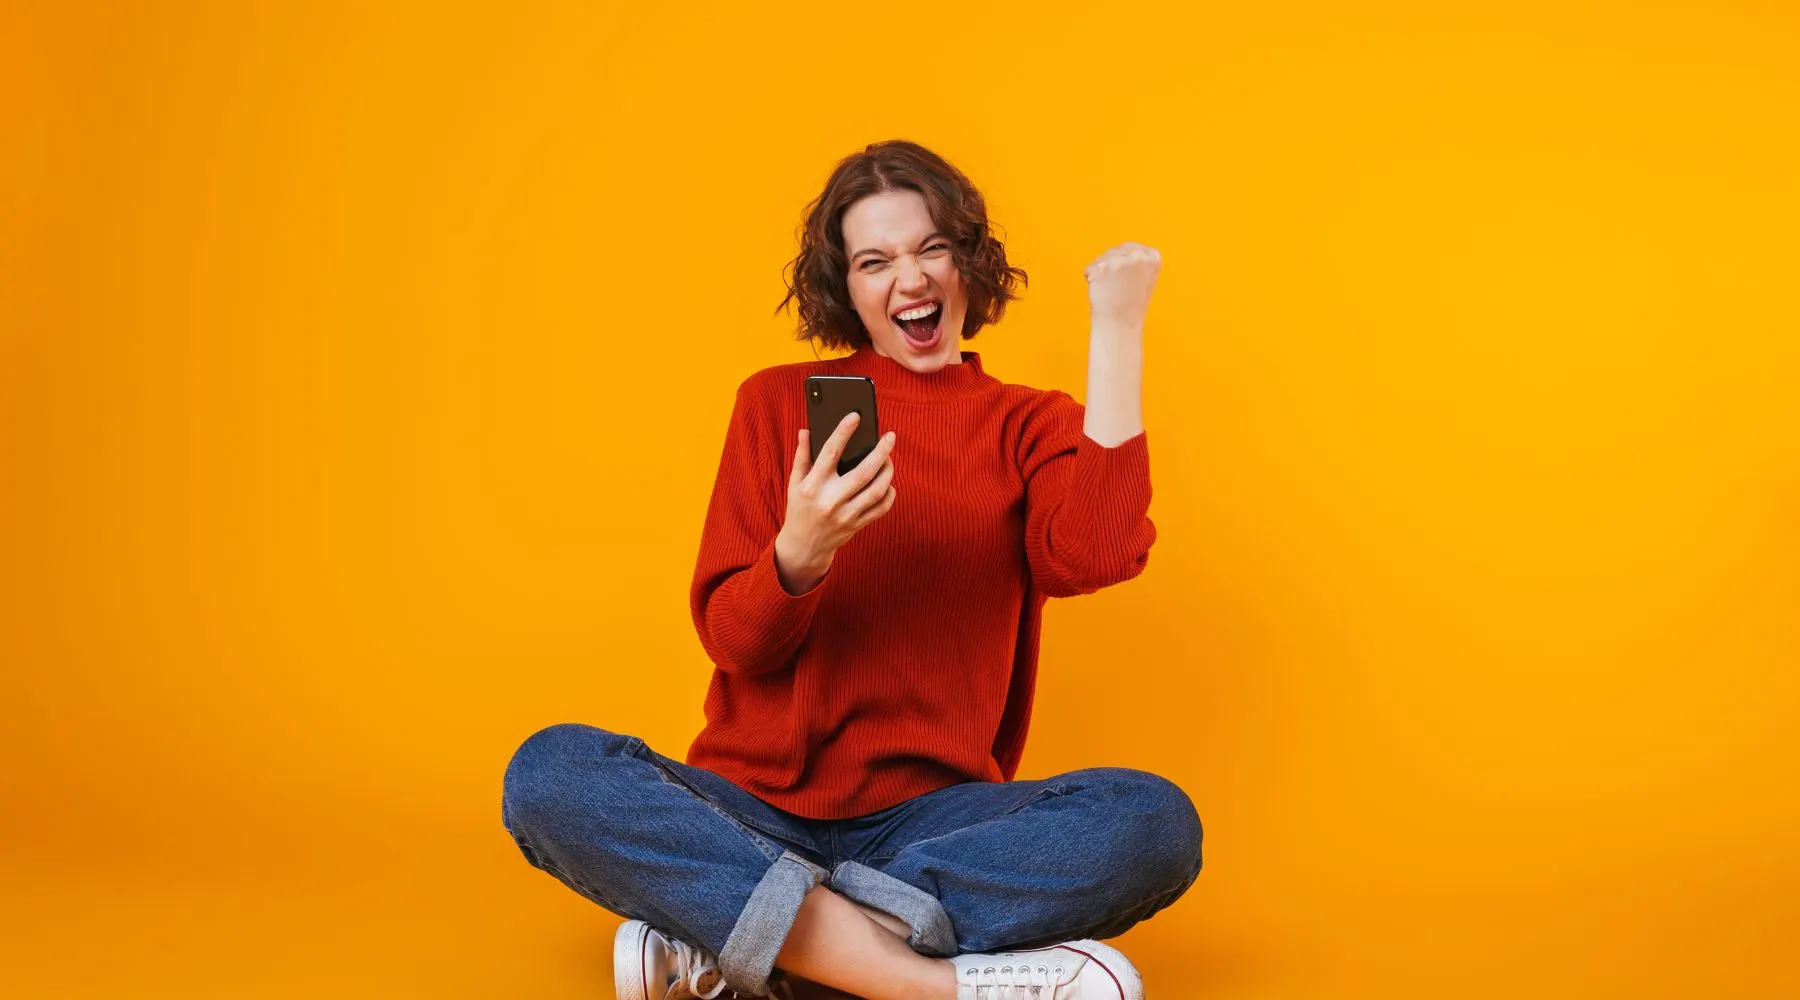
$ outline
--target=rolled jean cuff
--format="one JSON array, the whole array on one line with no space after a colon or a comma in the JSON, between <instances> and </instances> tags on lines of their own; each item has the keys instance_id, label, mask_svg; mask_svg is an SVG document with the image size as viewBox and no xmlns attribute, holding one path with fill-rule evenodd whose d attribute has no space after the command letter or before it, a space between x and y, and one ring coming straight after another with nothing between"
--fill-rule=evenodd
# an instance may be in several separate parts
<instances>
[{"instance_id":1,"label":"rolled jean cuff","mask_svg":"<svg viewBox=\"0 0 1800 1000\"><path fill-rule=\"evenodd\" d=\"M917 953L938 957L950 957L958 954L956 935L949 916L937 898L918 888L872 868L850 861L839 863L832 871L830 885L833 890L859 904L891 914L905 922L912 930L907 942Z\"/></svg>"},{"instance_id":2,"label":"rolled jean cuff","mask_svg":"<svg viewBox=\"0 0 1800 1000\"><path fill-rule=\"evenodd\" d=\"M829 877L826 870L790 852L784 852L771 866L751 894L718 956L719 968L726 985L738 993L756 996L766 995L774 964L807 894Z\"/></svg>"}]
</instances>

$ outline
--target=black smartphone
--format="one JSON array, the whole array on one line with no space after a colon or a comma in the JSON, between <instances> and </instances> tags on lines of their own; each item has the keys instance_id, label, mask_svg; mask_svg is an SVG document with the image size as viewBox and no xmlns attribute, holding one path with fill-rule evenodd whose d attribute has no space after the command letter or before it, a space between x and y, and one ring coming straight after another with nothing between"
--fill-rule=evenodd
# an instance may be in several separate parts
<instances>
[{"instance_id":1,"label":"black smartphone","mask_svg":"<svg viewBox=\"0 0 1800 1000\"><path fill-rule=\"evenodd\" d=\"M859 412L859 420L838 462L838 475L846 474L858 465L878 443L880 436L877 419L875 385L868 376L809 376L806 380L807 411L811 458L816 464L821 449L848 413Z\"/></svg>"}]
</instances>

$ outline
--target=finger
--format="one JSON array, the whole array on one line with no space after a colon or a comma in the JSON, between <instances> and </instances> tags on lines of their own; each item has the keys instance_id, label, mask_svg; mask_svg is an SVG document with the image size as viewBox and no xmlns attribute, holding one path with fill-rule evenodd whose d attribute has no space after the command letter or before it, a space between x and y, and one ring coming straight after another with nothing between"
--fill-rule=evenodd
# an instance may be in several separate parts
<instances>
[{"instance_id":1,"label":"finger","mask_svg":"<svg viewBox=\"0 0 1800 1000\"><path fill-rule=\"evenodd\" d=\"M896 432L890 431L882 435L875 447L854 467L843 477L852 494L862 489L873 477L887 459L893 450Z\"/></svg>"},{"instance_id":2,"label":"finger","mask_svg":"<svg viewBox=\"0 0 1800 1000\"><path fill-rule=\"evenodd\" d=\"M867 487L846 503L839 513L839 520L842 525L853 526L863 522L868 511L879 504L892 486L892 472L885 472Z\"/></svg>"},{"instance_id":3,"label":"finger","mask_svg":"<svg viewBox=\"0 0 1800 1000\"><path fill-rule=\"evenodd\" d=\"M798 431L798 442L793 464L790 471L789 484L790 490L799 484L811 469L809 431L803 428Z\"/></svg>"},{"instance_id":4,"label":"finger","mask_svg":"<svg viewBox=\"0 0 1800 1000\"><path fill-rule=\"evenodd\" d=\"M894 466L891 461L882 464L867 486L856 493L844 504L844 512L848 521L853 521L869 508L880 502L891 484L894 473Z\"/></svg>"},{"instance_id":5,"label":"finger","mask_svg":"<svg viewBox=\"0 0 1800 1000\"><path fill-rule=\"evenodd\" d=\"M837 464L848 441L856 426L860 421L860 416L856 411L852 411L843 418L822 447L808 477L813 486L819 486L836 474Z\"/></svg>"},{"instance_id":6,"label":"finger","mask_svg":"<svg viewBox=\"0 0 1800 1000\"><path fill-rule=\"evenodd\" d=\"M881 500L864 512L851 527L853 531L859 531L864 527L888 513L897 504L897 490L890 484Z\"/></svg>"}]
</instances>

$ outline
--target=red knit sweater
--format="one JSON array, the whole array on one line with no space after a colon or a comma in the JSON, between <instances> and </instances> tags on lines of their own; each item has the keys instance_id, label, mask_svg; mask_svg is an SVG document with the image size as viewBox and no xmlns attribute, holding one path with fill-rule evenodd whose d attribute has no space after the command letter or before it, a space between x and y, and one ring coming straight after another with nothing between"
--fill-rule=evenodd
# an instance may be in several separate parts
<instances>
[{"instance_id":1,"label":"red knit sweater","mask_svg":"<svg viewBox=\"0 0 1800 1000\"><path fill-rule=\"evenodd\" d=\"M707 724L688 750L688 763L715 771L774 806L813 819L861 816L956 782L1011 780L1020 764L1032 706L1042 608L1047 597L1087 593L1140 574L1155 536L1145 434L1108 449L1084 435L1084 408L1065 392L1005 384L983 371L978 353L964 351L963 362L923 375L866 348L846 357L770 367L749 377L739 387L708 509L690 593L691 617L715 668L704 705ZM876 386L879 429L897 431L894 462L895 507L840 547L825 578L805 595L789 595L775 572L774 541L784 521L788 474L805 416L804 379L813 374L868 374Z\"/></svg>"}]
</instances>

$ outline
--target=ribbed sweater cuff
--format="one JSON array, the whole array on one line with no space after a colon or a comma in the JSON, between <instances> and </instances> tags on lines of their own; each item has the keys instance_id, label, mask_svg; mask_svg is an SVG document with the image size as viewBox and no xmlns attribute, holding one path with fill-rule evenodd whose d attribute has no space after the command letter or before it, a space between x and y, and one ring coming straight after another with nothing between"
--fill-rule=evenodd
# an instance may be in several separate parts
<instances>
[{"instance_id":1,"label":"ribbed sweater cuff","mask_svg":"<svg viewBox=\"0 0 1800 1000\"><path fill-rule=\"evenodd\" d=\"M1135 544L1142 517L1147 513L1152 495L1146 431L1110 448L1082 434L1078 445L1069 489L1059 514L1059 543L1081 538L1083 549L1110 551Z\"/></svg>"},{"instance_id":2,"label":"ribbed sweater cuff","mask_svg":"<svg viewBox=\"0 0 1800 1000\"><path fill-rule=\"evenodd\" d=\"M823 592L824 580L805 593L797 596L789 594L780 581L775 556L775 544L772 539L762 550L757 560L750 568L736 602L736 621L746 634L740 637L743 645L760 650L778 650L795 648L804 636Z\"/></svg>"}]
</instances>

